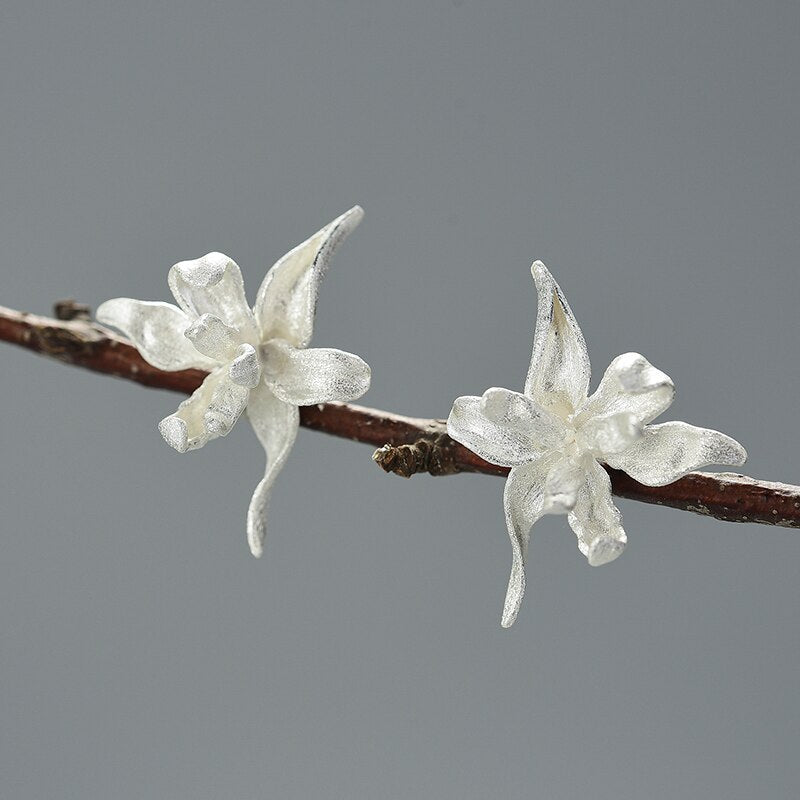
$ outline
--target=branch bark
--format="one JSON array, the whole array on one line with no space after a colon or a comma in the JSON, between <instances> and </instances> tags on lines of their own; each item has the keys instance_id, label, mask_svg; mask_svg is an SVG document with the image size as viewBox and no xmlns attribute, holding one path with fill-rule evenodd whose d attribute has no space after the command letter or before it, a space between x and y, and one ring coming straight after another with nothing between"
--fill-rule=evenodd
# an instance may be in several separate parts
<instances>
[{"instance_id":1,"label":"branch bark","mask_svg":"<svg viewBox=\"0 0 800 800\"><path fill-rule=\"evenodd\" d=\"M467 472L506 476L509 469L490 464L447 436L444 420L413 418L351 404L332 403L299 409L303 427L378 447L372 458L386 471L408 477L417 473L445 475ZM89 319L87 307L68 301L60 301L56 306L57 319L17 311L0 306L0 339L69 364L133 381L146 386L190 394L199 386L206 374L201 370L163 371L148 364L127 340ZM690 511L730 522L748 522L800 528L800 486L763 481L732 473L692 473L667 486L647 488L622 472L607 467L611 477L613 492L620 497Z\"/></svg>"}]
</instances>

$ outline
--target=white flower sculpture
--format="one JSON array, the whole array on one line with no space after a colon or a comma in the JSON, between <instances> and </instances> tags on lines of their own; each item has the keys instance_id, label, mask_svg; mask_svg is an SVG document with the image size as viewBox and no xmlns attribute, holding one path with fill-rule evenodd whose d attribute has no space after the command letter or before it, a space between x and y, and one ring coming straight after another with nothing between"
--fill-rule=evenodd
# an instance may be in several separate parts
<instances>
[{"instance_id":1,"label":"white flower sculpture","mask_svg":"<svg viewBox=\"0 0 800 800\"><path fill-rule=\"evenodd\" d=\"M211 253L201 258L173 265L167 281L178 305L121 298L112 299L99 306L96 319L123 331L151 365L170 371L196 367L210 372L200 387L158 426L166 442L181 453L202 447L211 440L227 434L245 410L267 456L266 470L251 499L247 519L247 536L252 554L260 557L266 532L266 513L271 487L295 440L299 424L299 406L356 399L366 393L370 383L370 367L358 356L335 349L306 349L312 336L319 283L337 246L363 218L362 208L354 207L285 255L269 270L259 290L253 310L247 305L241 273L236 263L222 253Z\"/></svg>"},{"instance_id":2,"label":"white flower sculpture","mask_svg":"<svg viewBox=\"0 0 800 800\"><path fill-rule=\"evenodd\" d=\"M612 361L594 394L589 397L590 365L584 338L563 293L543 263L535 262L531 268L538 294L538 310L531 362L522 394L500 388L489 388L482 397L466 396L456 399L447 423L449 435L489 462L511 468L503 493L506 521L513 550L512 567L501 624L508 628L516 619L525 591L525 561L531 526L545 513L568 513L568 521L578 539L578 547L592 565L606 564L621 555L628 539L621 525L621 514L612 501L610 478L600 462L624 471L642 484L653 486L669 484L692 470L708 464L742 465L747 453L738 442L721 433L680 422L648 424L671 405L675 392L671 379L636 352L623 354Z\"/></svg>"}]
</instances>

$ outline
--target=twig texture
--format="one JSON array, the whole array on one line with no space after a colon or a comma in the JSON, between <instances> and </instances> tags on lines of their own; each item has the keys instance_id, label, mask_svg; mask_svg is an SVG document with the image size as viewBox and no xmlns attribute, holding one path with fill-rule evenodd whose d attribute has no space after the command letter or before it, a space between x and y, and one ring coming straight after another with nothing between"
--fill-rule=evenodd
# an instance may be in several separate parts
<instances>
[{"instance_id":1,"label":"twig texture","mask_svg":"<svg viewBox=\"0 0 800 800\"><path fill-rule=\"evenodd\" d=\"M351 404L332 403L301 408L301 424L308 428L377 447L373 459L386 471L408 477L416 473L447 475L464 472L506 476L508 469L490 464L448 437L443 420L411 418ZM0 306L0 339L73 365L131 380L146 386L191 394L207 375L200 370L164 371L149 365L126 339L89 320L86 306L61 300L56 306L57 319L33 315ZM800 487L781 483L762 481L732 473L692 473L667 486L649 487L640 484L622 472L608 468L614 493L620 497L686 510L727 521L758 523L800 528Z\"/></svg>"}]
</instances>

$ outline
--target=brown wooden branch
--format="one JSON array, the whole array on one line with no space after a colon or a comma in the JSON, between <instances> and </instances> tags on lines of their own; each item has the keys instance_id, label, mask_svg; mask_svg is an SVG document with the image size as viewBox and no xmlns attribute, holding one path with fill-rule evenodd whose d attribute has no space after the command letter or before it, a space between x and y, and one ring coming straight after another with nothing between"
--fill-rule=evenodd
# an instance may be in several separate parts
<instances>
[{"instance_id":1,"label":"brown wooden branch","mask_svg":"<svg viewBox=\"0 0 800 800\"><path fill-rule=\"evenodd\" d=\"M462 472L507 475L508 469L490 464L448 437L443 420L411 418L351 404L331 403L301 408L301 424L308 428L378 447L372 458L386 471L409 477L413 474L449 475ZM0 339L73 365L131 380L146 386L191 394L207 375L201 370L163 371L149 365L126 339L89 320L88 308L72 301L60 301L57 305L57 320L0 307ZM692 473L667 486L649 487L640 484L622 472L608 468L614 493L624 498L681 509L732 522L750 522L800 528L800 486L762 481L731 473Z\"/></svg>"}]
</instances>

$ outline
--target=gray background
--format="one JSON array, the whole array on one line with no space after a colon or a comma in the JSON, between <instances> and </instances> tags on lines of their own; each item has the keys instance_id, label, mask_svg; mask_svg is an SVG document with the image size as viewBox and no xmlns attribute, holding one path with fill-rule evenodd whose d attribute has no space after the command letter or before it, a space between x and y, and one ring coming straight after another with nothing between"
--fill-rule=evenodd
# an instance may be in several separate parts
<instances>
[{"instance_id":1,"label":"gray background","mask_svg":"<svg viewBox=\"0 0 800 800\"><path fill-rule=\"evenodd\" d=\"M63 295L93 304L117 295L167 300L166 271L173 262L221 249L241 263L251 296L274 259L356 201L366 207L366 221L338 254L323 291L314 342L358 352L374 366L368 404L417 415L446 415L455 395L523 384L536 305L528 264L541 257L560 280L586 333L597 377L617 353L638 349L675 379L680 394L668 417L716 427L738 437L750 450L749 474L800 483L797 424L800 161L798 157L800 8L795 2L543 2L43 3L13 0L0 11L0 220L2 304L42 312ZM498 479L479 476L404 481L378 472L366 447L303 431L275 490L267 551L260 563L249 556L243 531L246 505L263 468L263 453L247 424L205 449L181 458L162 443L154 426L181 398L54 364L3 345L0 440L0 797L13 799L86 798L795 798L800 790L798 537L789 530L729 524L622 500L630 546L623 558L603 569L588 568L563 517L540 522L532 542L528 595L517 626L505 632L498 623L510 564Z\"/></svg>"}]
</instances>

